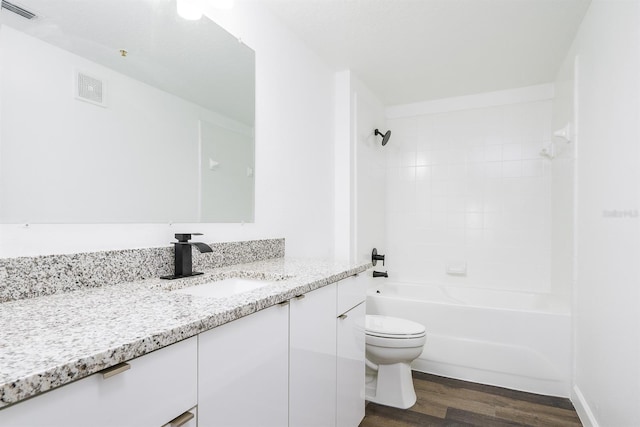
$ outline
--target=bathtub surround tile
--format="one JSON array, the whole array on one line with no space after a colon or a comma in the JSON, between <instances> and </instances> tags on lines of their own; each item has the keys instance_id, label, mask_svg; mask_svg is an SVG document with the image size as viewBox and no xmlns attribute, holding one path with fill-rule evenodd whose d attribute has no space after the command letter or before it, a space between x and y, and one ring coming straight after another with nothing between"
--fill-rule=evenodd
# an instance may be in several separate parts
<instances>
[{"instance_id":1,"label":"bathtub surround tile","mask_svg":"<svg viewBox=\"0 0 640 427\"><path fill-rule=\"evenodd\" d=\"M0 258L0 271L6 272L0 280L0 303L25 298L30 298L110 285L173 274L174 267L174 252L173 247L139 249L31 257L9 258ZM193 250L193 266L195 271L274 258L284 257L285 243L284 239L268 239L239 242L214 243L210 245L213 249L212 253L200 254L197 250Z\"/></svg>"},{"instance_id":2,"label":"bathtub surround tile","mask_svg":"<svg viewBox=\"0 0 640 427\"><path fill-rule=\"evenodd\" d=\"M447 212L454 213L452 212L460 213L464 213L466 208L466 197L463 193L462 195L451 192L449 197L447 197Z\"/></svg>"},{"instance_id":3,"label":"bathtub surround tile","mask_svg":"<svg viewBox=\"0 0 640 427\"><path fill-rule=\"evenodd\" d=\"M500 145L491 145L493 146L488 146L484 148L484 161L487 162L498 162L502 160L502 146Z\"/></svg>"},{"instance_id":4,"label":"bathtub surround tile","mask_svg":"<svg viewBox=\"0 0 640 427\"><path fill-rule=\"evenodd\" d=\"M430 167L426 166L418 166L415 173L416 181L421 182L428 182L430 177L431 173Z\"/></svg>"},{"instance_id":5,"label":"bathtub surround tile","mask_svg":"<svg viewBox=\"0 0 640 427\"><path fill-rule=\"evenodd\" d=\"M431 162L429 186L415 185L415 200L408 199L408 193L400 195L396 182L388 181L387 212L429 212L431 216L428 227L411 222L403 224L403 234L393 234L397 222L409 219L396 216L387 216L387 246L401 248L394 256L406 259L426 245L434 246L442 254L454 247L467 252L468 275L462 281L468 286L540 292L549 288L547 281L552 262L549 255L551 235L551 170L544 167L548 162L540 157L539 152L544 143L551 140L552 100L544 100L460 111L436 113L388 120L388 126L402 133L405 126L412 128L401 143L405 152L418 145L411 137L429 128ZM422 263L423 257L417 256L418 266L402 261L402 268L407 271L388 270L393 276L445 280L445 257L430 254L428 266ZM505 250L520 254L526 248L536 248L518 259L519 273L513 268L503 268L506 262L497 255ZM523 271L536 273L525 277ZM431 229L428 233L418 231L424 228ZM451 234L458 230L462 238Z\"/></svg>"},{"instance_id":6,"label":"bathtub surround tile","mask_svg":"<svg viewBox=\"0 0 640 427\"><path fill-rule=\"evenodd\" d=\"M71 293L16 300L0 304L0 390L0 407L13 403L89 375L116 364L145 354L223 324L363 271L371 267L371 263L351 264L322 261L278 258L244 264L237 264L205 271L205 275L169 281L156 277L149 279L97 287L84 287ZM245 277L263 278L273 280L271 284L252 291L221 299L173 293L169 291L239 274ZM232 259L237 260L239 248L246 242L228 250ZM272 249L280 248L280 244L273 241L274 248L268 243L261 243Z\"/></svg>"},{"instance_id":7,"label":"bathtub surround tile","mask_svg":"<svg viewBox=\"0 0 640 427\"><path fill-rule=\"evenodd\" d=\"M486 178L501 178L502 176L502 163L500 162L489 162L485 164L485 174Z\"/></svg>"},{"instance_id":8,"label":"bathtub surround tile","mask_svg":"<svg viewBox=\"0 0 640 427\"><path fill-rule=\"evenodd\" d=\"M522 160L522 145L519 143L511 143L509 144L504 144L502 147L502 160L508 161L509 160Z\"/></svg>"},{"instance_id":9,"label":"bathtub surround tile","mask_svg":"<svg viewBox=\"0 0 640 427\"><path fill-rule=\"evenodd\" d=\"M481 194L477 194L471 190L467 195L466 202L466 213L483 213L483 198Z\"/></svg>"},{"instance_id":10,"label":"bathtub surround tile","mask_svg":"<svg viewBox=\"0 0 640 427\"><path fill-rule=\"evenodd\" d=\"M416 161L416 166L428 166L432 164L433 163L431 151L419 151L417 152Z\"/></svg>"}]
</instances>

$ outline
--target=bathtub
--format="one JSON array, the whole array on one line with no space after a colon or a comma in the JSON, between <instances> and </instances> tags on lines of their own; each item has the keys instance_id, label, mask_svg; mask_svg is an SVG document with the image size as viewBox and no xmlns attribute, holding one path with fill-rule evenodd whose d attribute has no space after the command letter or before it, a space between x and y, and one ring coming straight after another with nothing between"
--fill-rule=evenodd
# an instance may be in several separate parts
<instances>
[{"instance_id":1,"label":"bathtub","mask_svg":"<svg viewBox=\"0 0 640 427\"><path fill-rule=\"evenodd\" d=\"M541 394L568 397L570 392L571 358L571 318L569 303L551 295L422 284L397 283L375 279L371 283L367 293L367 313L401 317L421 323L426 327L427 341L423 353L412 365L413 370L449 377Z\"/></svg>"}]
</instances>

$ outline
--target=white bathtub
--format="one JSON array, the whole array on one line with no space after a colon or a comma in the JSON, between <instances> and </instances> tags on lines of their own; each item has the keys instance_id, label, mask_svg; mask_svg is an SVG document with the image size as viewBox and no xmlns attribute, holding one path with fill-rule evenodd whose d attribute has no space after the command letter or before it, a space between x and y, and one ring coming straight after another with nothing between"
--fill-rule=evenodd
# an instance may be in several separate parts
<instances>
[{"instance_id":1,"label":"white bathtub","mask_svg":"<svg viewBox=\"0 0 640 427\"><path fill-rule=\"evenodd\" d=\"M415 370L444 376L542 394L568 397L570 390L571 358L571 321L569 304L551 295L420 284L396 283L374 279L367 293L367 313L407 318L425 325L427 333L427 341L423 353L411 366Z\"/></svg>"}]
</instances>

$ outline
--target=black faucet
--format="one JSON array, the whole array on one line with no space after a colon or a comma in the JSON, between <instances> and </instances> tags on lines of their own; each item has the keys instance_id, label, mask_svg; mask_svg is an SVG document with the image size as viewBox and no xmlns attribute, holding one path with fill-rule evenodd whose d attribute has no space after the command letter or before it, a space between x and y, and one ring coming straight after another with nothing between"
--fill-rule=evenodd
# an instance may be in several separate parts
<instances>
[{"instance_id":1,"label":"black faucet","mask_svg":"<svg viewBox=\"0 0 640 427\"><path fill-rule=\"evenodd\" d=\"M371 258L373 266L375 266L377 265L377 261L382 261L383 266L384 266L385 260L385 255L379 254L378 255L377 248L375 248L372 250L372 254Z\"/></svg>"},{"instance_id":2,"label":"black faucet","mask_svg":"<svg viewBox=\"0 0 640 427\"><path fill-rule=\"evenodd\" d=\"M388 274L387 271L383 272L375 271L373 271L373 276L374 278L379 277L383 277L388 278Z\"/></svg>"},{"instance_id":3,"label":"black faucet","mask_svg":"<svg viewBox=\"0 0 640 427\"><path fill-rule=\"evenodd\" d=\"M201 253L212 252L212 248L207 244L199 242L189 242L192 236L199 235L203 235L200 233L192 233L188 234L184 233L176 233L175 237L179 242L172 242L175 246L175 266L174 275L160 277L163 279L175 279L189 277L204 274L201 272L192 272L192 246L195 246Z\"/></svg>"}]
</instances>

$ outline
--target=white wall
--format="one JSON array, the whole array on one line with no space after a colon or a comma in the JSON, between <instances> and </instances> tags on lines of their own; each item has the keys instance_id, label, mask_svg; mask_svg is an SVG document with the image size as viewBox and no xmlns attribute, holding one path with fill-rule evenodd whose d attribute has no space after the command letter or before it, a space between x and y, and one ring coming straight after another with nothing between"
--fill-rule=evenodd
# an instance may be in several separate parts
<instances>
[{"instance_id":1,"label":"white wall","mask_svg":"<svg viewBox=\"0 0 640 427\"><path fill-rule=\"evenodd\" d=\"M333 250L333 174L332 155L334 74L320 59L259 4L238 4L233 11L216 18L256 51L256 201L255 224L147 224L47 225L43 224L17 225L0 224L0 256L4 257L157 246L167 246L176 231L194 231L206 233L203 239L210 242L270 237L285 237L287 241L287 254L297 256L330 256Z\"/></svg>"},{"instance_id":2,"label":"white wall","mask_svg":"<svg viewBox=\"0 0 640 427\"><path fill-rule=\"evenodd\" d=\"M398 280L412 282L432 282L517 291L550 292L550 166L538 153L551 139L553 85L534 87L392 107L387 110L389 127L393 132L387 159L387 240L390 273ZM455 269L466 266L468 274L460 276L445 273L448 266Z\"/></svg>"},{"instance_id":3,"label":"white wall","mask_svg":"<svg viewBox=\"0 0 640 427\"><path fill-rule=\"evenodd\" d=\"M547 162L551 168L551 267L550 276L553 293L565 296L570 302L573 283L574 259L574 204L575 138L571 136L572 142L566 142L561 138L553 136L551 141L554 150L555 158ZM575 129L574 105L574 84L573 67L565 67L555 80L555 97L553 101L553 130L563 129L568 123L572 134Z\"/></svg>"},{"instance_id":4,"label":"white wall","mask_svg":"<svg viewBox=\"0 0 640 427\"><path fill-rule=\"evenodd\" d=\"M384 254L386 250L386 225L385 216L386 194L386 155L389 144L393 143L393 133L386 147L381 145L382 138L374 134L375 129L386 132L387 128L383 105L378 99L356 76L352 76L352 86L356 109L353 142L355 150L355 172L357 193L356 216L355 257L357 261L370 261L372 249L377 247L379 254ZM376 270L383 271L387 269L378 263Z\"/></svg>"},{"instance_id":5,"label":"white wall","mask_svg":"<svg viewBox=\"0 0 640 427\"><path fill-rule=\"evenodd\" d=\"M640 124L640 45L640 4L636 1L616 1L594 0L581 26L565 66L572 67L574 54L578 56L576 75L577 83L577 197L576 232L577 266L574 302L574 391L572 399L585 425L618 426L640 426L640 332L640 217L638 213L640 198ZM560 75L571 72L565 69Z\"/></svg>"},{"instance_id":6,"label":"white wall","mask_svg":"<svg viewBox=\"0 0 640 427\"><path fill-rule=\"evenodd\" d=\"M357 194L355 190L354 150L353 137L355 107L352 90L352 78L349 69L335 73L334 149L334 255L337 259L346 260L353 260L355 256L355 199Z\"/></svg>"},{"instance_id":7,"label":"white wall","mask_svg":"<svg viewBox=\"0 0 640 427\"><path fill-rule=\"evenodd\" d=\"M376 96L352 71L347 70L336 73L336 131L334 157L335 173L335 253L339 258L360 261L370 261L372 249L377 248L381 254L385 251L385 195L386 179L385 154L386 148L381 146L381 137L373 135L376 128L386 132L386 120L384 114L384 107ZM384 268L379 264L378 270Z\"/></svg>"}]
</instances>

